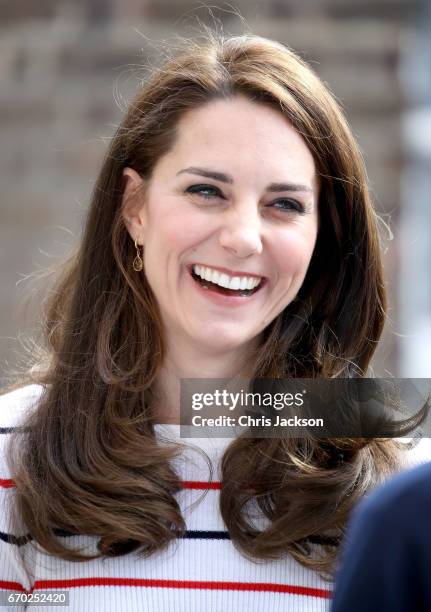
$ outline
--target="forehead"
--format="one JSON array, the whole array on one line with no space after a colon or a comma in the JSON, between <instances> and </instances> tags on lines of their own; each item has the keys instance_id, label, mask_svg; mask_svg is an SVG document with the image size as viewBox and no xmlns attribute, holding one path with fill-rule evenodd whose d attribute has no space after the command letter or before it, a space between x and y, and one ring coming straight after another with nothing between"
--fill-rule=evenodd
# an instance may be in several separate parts
<instances>
[{"instance_id":1,"label":"forehead","mask_svg":"<svg viewBox=\"0 0 431 612\"><path fill-rule=\"evenodd\" d=\"M252 172L256 176L271 174L271 179L282 178L307 180L312 181L315 177L315 166L313 157L304 140L282 113L267 105L251 101L244 96L237 96L233 98L212 101L198 108L186 112L178 122L176 140L168 156L170 164L207 164L232 173ZM292 177L285 174L291 173Z\"/></svg>"}]
</instances>

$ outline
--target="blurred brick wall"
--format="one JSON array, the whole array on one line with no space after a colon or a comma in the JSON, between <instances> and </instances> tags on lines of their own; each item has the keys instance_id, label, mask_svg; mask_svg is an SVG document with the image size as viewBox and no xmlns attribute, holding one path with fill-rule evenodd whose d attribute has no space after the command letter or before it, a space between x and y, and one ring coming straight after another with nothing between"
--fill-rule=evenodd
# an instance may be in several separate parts
<instances>
[{"instance_id":1,"label":"blurred brick wall","mask_svg":"<svg viewBox=\"0 0 431 612\"><path fill-rule=\"evenodd\" d=\"M22 0L15 4L0 4L0 175L2 179L0 218L0 373L16 363L21 350L17 337L31 329L37 319L40 298L35 299L25 312L22 307L26 282L15 285L35 269L50 265L78 239L81 224L107 141L122 113L116 101L130 98L138 84L131 69L154 51L151 41L170 40L175 34L195 34L199 28L194 16L209 24L218 18L228 33L242 33L241 20L230 10L212 9L213 18L204 10L193 10L199 3L182 0L92 0L88 2L41 0L37 3ZM391 226L396 230L400 193L399 177L405 160L400 133L400 115L405 105L397 75L402 36L413 29L422 4L417 0L306 0L295 2L287 0L241 1L235 3L252 32L286 43L305 57L328 84L343 106L364 153L378 210L391 216ZM385 260L390 292L391 318L375 363L376 374L397 373L397 300L397 238L390 245Z\"/></svg>"}]
</instances>

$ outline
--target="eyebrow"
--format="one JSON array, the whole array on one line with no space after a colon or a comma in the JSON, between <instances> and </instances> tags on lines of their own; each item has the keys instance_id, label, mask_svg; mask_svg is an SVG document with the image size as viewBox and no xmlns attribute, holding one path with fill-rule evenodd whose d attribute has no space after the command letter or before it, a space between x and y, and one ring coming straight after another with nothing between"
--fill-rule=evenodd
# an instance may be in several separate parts
<instances>
[{"instance_id":1,"label":"eyebrow","mask_svg":"<svg viewBox=\"0 0 431 612\"><path fill-rule=\"evenodd\" d=\"M203 168L195 167L189 167L178 171L177 176L183 173L189 173L209 178L229 184L235 183L232 177L224 173ZM312 193L313 189L309 186L301 184L297 184L289 182L281 182L277 183L271 183L266 189L267 191L274 192L286 191L295 192L308 192Z\"/></svg>"}]
</instances>

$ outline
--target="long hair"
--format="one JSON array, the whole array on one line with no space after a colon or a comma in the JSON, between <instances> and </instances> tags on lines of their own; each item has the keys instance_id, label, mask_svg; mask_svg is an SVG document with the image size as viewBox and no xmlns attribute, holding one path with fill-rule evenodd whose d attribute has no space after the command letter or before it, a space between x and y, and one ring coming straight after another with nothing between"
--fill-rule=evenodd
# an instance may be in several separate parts
<instances>
[{"instance_id":1,"label":"long hair","mask_svg":"<svg viewBox=\"0 0 431 612\"><path fill-rule=\"evenodd\" d=\"M44 386L37 409L28 417L26 438L12 438L20 447L10 460L17 489L17 508L33 539L54 555L74 561L90 559L55 536L54 529L99 536L98 556L116 556L133 550L148 555L166 546L186 528L175 495L181 483L170 463L181 446L160 447L154 433L155 418L148 405L154 379L164 359L165 345L159 309L144 274L133 273L134 247L122 219L123 169L130 166L148 180L158 160L171 149L176 138L176 127L182 115L211 101L244 95L254 102L269 105L285 116L303 137L314 158L321 185L319 203L320 226L313 257L297 298L265 329L253 377L363 377L383 330L386 307L376 216L367 187L366 174L361 154L337 102L312 69L292 51L279 43L251 35L225 38L212 34L203 42L188 42L182 51L155 68L136 96L111 141L95 186L81 244L64 268L47 305L44 326L46 354L38 356L42 366L25 379ZM271 559L289 553L307 567L328 571L333 565L338 543L353 505L397 465L397 445L391 440L344 440L320 442L312 439L237 439L228 446L222 461L221 512L235 546L249 559ZM270 521L270 526L259 531L248 521L247 502L255 502ZM324 544L318 557L308 549L314 537ZM251 473L258 489L247 487ZM343 461L333 460L343 451Z\"/></svg>"}]
</instances>

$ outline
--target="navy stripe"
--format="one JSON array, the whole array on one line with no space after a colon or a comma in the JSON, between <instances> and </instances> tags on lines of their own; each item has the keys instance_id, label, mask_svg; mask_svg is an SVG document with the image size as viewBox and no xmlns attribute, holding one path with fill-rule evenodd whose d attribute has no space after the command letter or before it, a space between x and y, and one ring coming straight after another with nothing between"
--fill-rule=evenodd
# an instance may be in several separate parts
<instances>
[{"instance_id":1,"label":"navy stripe","mask_svg":"<svg viewBox=\"0 0 431 612\"><path fill-rule=\"evenodd\" d=\"M187 530L184 535L180 537L187 539L209 539L228 540L232 539L227 531L209 531Z\"/></svg>"},{"instance_id":2,"label":"navy stripe","mask_svg":"<svg viewBox=\"0 0 431 612\"><path fill-rule=\"evenodd\" d=\"M338 547L341 542L341 538L324 536L315 535L311 535L303 540L312 544L325 545L334 547Z\"/></svg>"},{"instance_id":3,"label":"navy stripe","mask_svg":"<svg viewBox=\"0 0 431 612\"><path fill-rule=\"evenodd\" d=\"M178 538L189 539L225 539L229 540L231 535L226 531L221 531L199 530L187 530L183 535L179 535ZM72 537L80 534L76 534L60 529L54 529L54 533L60 537Z\"/></svg>"},{"instance_id":4,"label":"navy stripe","mask_svg":"<svg viewBox=\"0 0 431 612\"><path fill-rule=\"evenodd\" d=\"M30 427L0 427L0 435L2 434L21 433L25 433L30 431Z\"/></svg>"},{"instance_id":5,"label":"navy stripe","mask_svg":"<svg viewBox=\"0 0 431 612\"><path fill-rule=\"evenodd\" d=\"M18 546L22 546L28 542L32 539L30 536L16 536L11 534L3 533L5 532L0 532L0 540L1 540L9 544L13 544Z\"/></svg>"},{"instance_id":6,"label":"navy stripe","mask_svg":"<svg viewBox=\"0 0 431 612\"><path fill-rule=\"evenodd\" d=\"M178 539L189 539L193 540L197 539L212 540L231 540L229 532L225 531L197 530L188 530ZM313 544L337 547L340 543L340 539L335 537L329 537L314 535L304 538L303 541ZM31 536L17 536L9 534L0 531L0 540L10 544L21 546L27 543L33 539ZM81 534L74 534L74 533L59 529L54 529L54 533L60 537L72 537Z\"/></svg>"},{"instance_id":7,"label":"navy stripe","mask_svg":"<svg viewBox=\"0 0 431 612\"><path fill-rule=\"evenodd\" d=\"M207 539L230 540L230 534L226 531L210 531L188 530L181 536L179 536L179 539ZM17 536L9 534L0 531L0 540L10 544L21 546L34 539L30 536ZM63 537L71 537L83 534L74 534L74 533L59 529L53 529L56 536Z\"/></svg>"}]
</instances>

